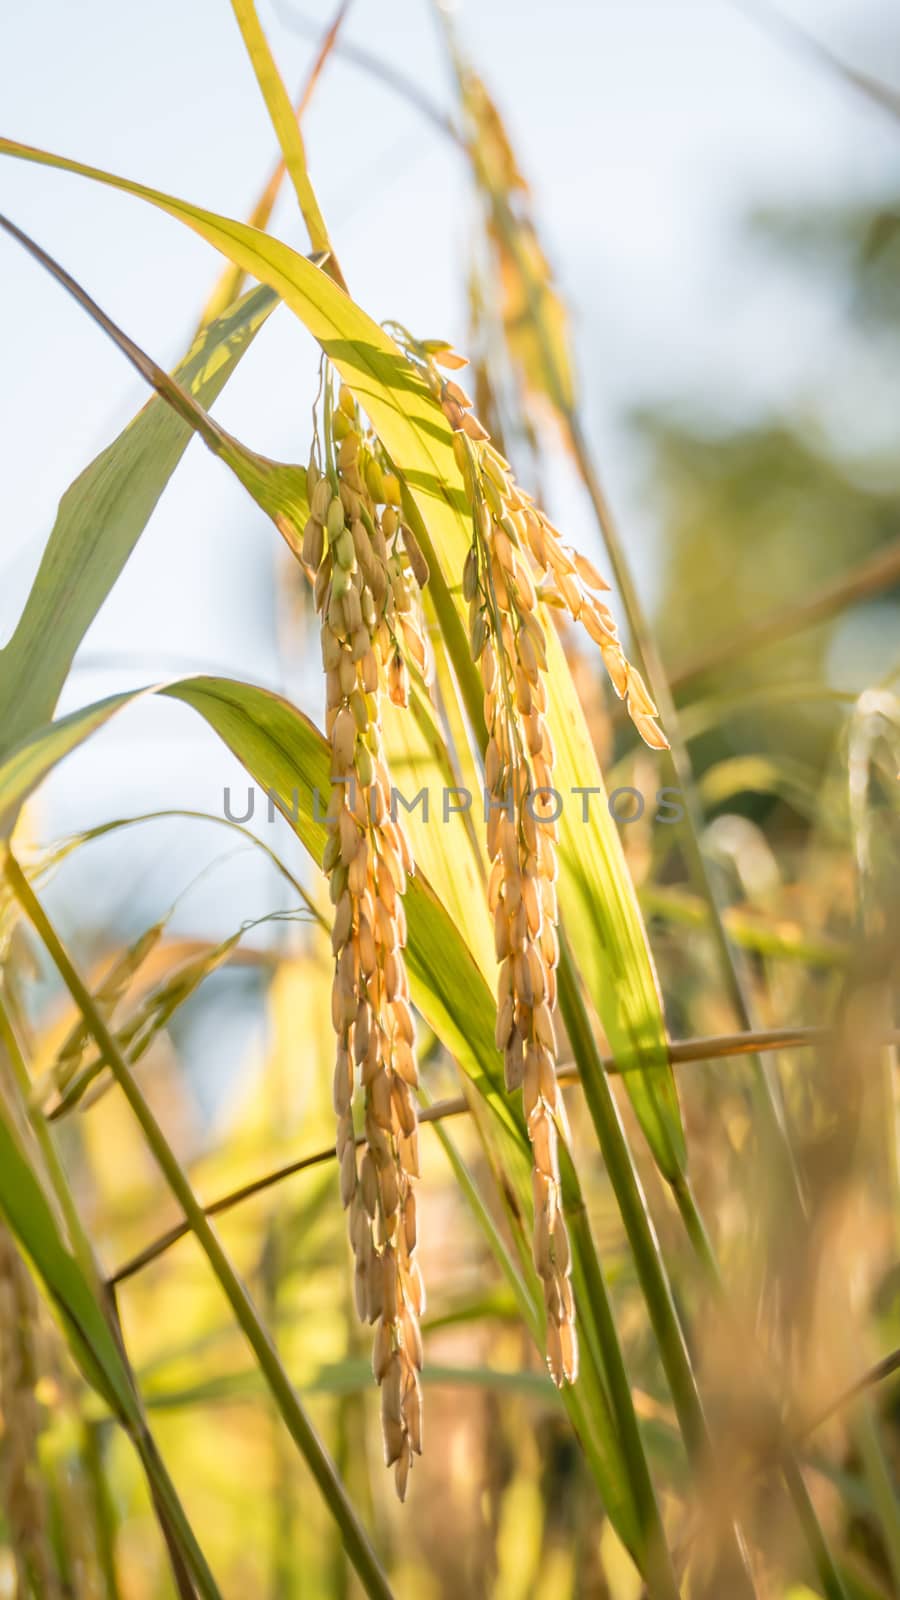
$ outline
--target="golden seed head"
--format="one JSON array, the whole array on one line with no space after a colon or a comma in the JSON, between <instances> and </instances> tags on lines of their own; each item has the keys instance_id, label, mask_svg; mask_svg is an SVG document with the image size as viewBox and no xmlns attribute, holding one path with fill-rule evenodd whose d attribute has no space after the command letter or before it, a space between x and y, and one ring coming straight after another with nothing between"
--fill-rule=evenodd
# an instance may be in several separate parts
<instances>
[{"instance_id":1,"label":"golden seed head","mask_svg":"<svg viewBox=\"0 0 900 1600\"><path fill-rule=\"evenodd\" d=\"M323 857L333 907L332 944L335 960L331 1013L337 1041L333 1088L342 1199L355 1258L354 1291L359 1315L376 1326L372 1368L382 1388L385 1458L398 1466L397 1489L403 1494L412 1457L421 1447L421 1401L416 1374L423 1355L416 1309L424 1303L415 1255L417 1236L413 1183L418 1174L415 1037L403 951L407 932L401 898L412 862L404 833L389 820L390 775L379 753L382 694L402 705L408 700L408 669L400 644L424 669L427 654L416 614L418 589L403 573L407 560L419 585L427 580L427 567L412 533L403 531L403 548L388 549L399 530L400 483L394 474L384 474L375 456L376 440L361 432L352 395L341 388L326 459L337 460L337 494L327 477L311 482L311 513L304 535L304 560L316 571L314 597L322 618L321 640L333 777L356 779L355 794L335 787L328 811L328 834ZM352 1116L355 1062L358 1067L365 1103L362 1159L358 1161Z\"/></svg>"}]
</instances>

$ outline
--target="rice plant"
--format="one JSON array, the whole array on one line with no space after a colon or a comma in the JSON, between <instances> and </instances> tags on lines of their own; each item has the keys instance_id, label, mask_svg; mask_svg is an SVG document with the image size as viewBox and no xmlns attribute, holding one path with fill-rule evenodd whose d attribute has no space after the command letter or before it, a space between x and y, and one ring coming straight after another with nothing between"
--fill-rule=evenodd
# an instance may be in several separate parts
<instances>
[{"instance_id":1,"label":"rice plant","mask_svg":"<svg viewBox=\"0 0 900 1600\"><path fill-rule=\"evenodd\" d=\"M448 117L424 102L410 64L356 48L354 64L433 121L456 148L474 208L468 341L405 325L403 252L398 248L393 317L379 323L354 299L313 183L302 126L321 79L340 68L346 3L323 31L299 102L293 105L253 0L232 0L232 14L269 121L278 162L247 222L6 136L0 154L111 188L168 214L225 258L184 358L168 374L17 221L0 215L5 240L69 294L154 393L65 493L33 583L0 657L0 1591L21 1597L424 1596L877 1597L900 1593L897 1407L897 810L900 722L895 668L858 694L796 676L790 653L812 626L897 583L889 533L857 570L718 638L697 616L695 650L679 676L644 607L583 418L569 320L511 134L446 11L435 11L454 103ZM222 674L167 676L58 713L85 637L142 536L195 433L273 525L284 627L304 671L295 696ZM194 713L251 785L245 813L178 807L95 817L75 836L43 837L39 790L68 756L89 759L118 726L160 702ZM71 873L96 883L164 835L253 852L268 899L260 916L229 897L230 929L180 935L175 914L219 860L184 876L174 907L154 882L152 912L98 927L64 898ZM317 349L317 381L298 401L289 375L292 457L276 461L221 426L210 408L280 306ZM212 1019L203 1060L215 1080L227 985L245 978L240 1011L267 1022L262 1062L245 1061L224 1113L197 1118L184 1065L190 1019ZM551 521L544 466L561 449L585 510L571 527ZM782 746L763 754L733 732L748 704L762 720L788 715ZM284 187L309 238L305 254L270 231ZM809 693L828 706L814 751L796 705ZM727 529L704 532L708 561L727 561ZM254 827L254 794L279 825ZM896 525L896 486L878 511Z\"/></svg>"}]
</instances>

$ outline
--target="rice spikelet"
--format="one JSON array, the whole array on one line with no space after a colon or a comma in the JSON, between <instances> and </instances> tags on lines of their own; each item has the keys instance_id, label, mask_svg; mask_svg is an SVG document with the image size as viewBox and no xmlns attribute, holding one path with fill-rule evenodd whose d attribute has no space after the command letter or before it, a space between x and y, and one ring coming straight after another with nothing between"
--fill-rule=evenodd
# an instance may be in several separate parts
<instances>
[{"instance_id":1,"label":"rice spikelet","mask_svg":"<svg viewBox=\"0 0 900 1600\"><path fill-rule=\"evenodd\" d=\"M302 556L313 577L326 679L326 732L331 744L333 785L324 862L334 909L332 943L335 963L332 1011L337 1047L333 1088L341 1192L355 1258L355 1294L360 1317L375 1325L373 1372L380 1389L385 1460L394 1467L398 1495L403 1499L413 1456L422 1448L421 1337L419 1323L425 1297L418 1261L414 1184L418 1173L415 1033L403 952L406 930L402 898L412 861L402 827L391 816L391 783L382 748L379 707L384 694L401 706L409 700L409 656L420 671L427 670L426 648L417 610L416 584L426 581L428 572L411 532L401 523L399 485L361 421L349 391L341 387L336 406L326 378L324 469L313 454L308 473L310 516L304 532ZM364 1143L358 1157L352 1112L357 1072L364 1092Z\"/></svg>"},{"instance_id":2,"label":"rice spikelet","mask_svg":"<svg viewBox=\"0 0 900 1600\"><path fill-rule=\"evenodd\" d=\"M490 798L486 839L490 860L489 903L494 919L498 980L496 1041L504 1056L507 1089L521 1088L533 1158L534 1260L543 1285L546 1311L548 1367L556 1384L575 1380L578 1363L568 1235L563 1217L557 1142L568 1137L565 1111L556 1076L557 1044L554 1017L557 995L557 839L553 741L547 724L546 639L539 600L568 612L598 644L612 682L648 745L665 746L654 707L641 678L624 657L613 619L601 597L608 586L587 560L564 544L559 533L517 484L507 460L493 447L464 390L439 368L459 369L464 360L447 345L408 341L407 346L454 430L454 451L472 513L473 539L463 574L463 592L468 603L471 653L481 670L487 740L484 777Z\"/></svg>"},{"instance_id":3,"label":"rice spikelet","mask_svg":"<svg viewBox=\"0 0 900 1600\"><path fill-rule=\"evenodd\" d=\"M551 417L561 424L564 440L567 435L564 418L575 402L575 380L568 315L559 293L534 220L529 186L519 167L502 118L482 79L465 65L454 48L461 107L463 133L477 189L484 205L486 239L489 245L487 271L490 277L506 349L518 378L523 400L523 419L528 426Z\"/></svg>"}]
</instances>

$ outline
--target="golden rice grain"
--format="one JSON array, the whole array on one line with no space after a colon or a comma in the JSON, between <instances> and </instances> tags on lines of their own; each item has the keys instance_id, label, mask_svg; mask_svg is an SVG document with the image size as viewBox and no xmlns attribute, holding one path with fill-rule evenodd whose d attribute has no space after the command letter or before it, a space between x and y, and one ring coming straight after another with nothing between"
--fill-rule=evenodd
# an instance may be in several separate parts
<instances>
[{"instance_id":1,"label":"golden rice grain","mask_svg":"<svg viewBox=\"0 0 900 1600\"><path fill-rule=\"evenodd\" d=\"M323 470L314 456L310 463L310 516L303 538L303 558L315 570L314 593L320 616L333 792L327 816L328 835L323 864L330 877L334 966L332 1016L337 1042L333 1089L341 1194L355 1258L355 1298L360 1317L374 1324L373 1372L380 1389L385 1460L394 1467L398 1495L404 1497L412 1458L422 1448L421 1337L418 1320L424 1307L424 1292L416 1258L417 1238L413 1184L418 1173L415 1038L403 952L407 932L401 897L413 862L401 827L389 818L391 785L380 737L380 700L385 692L395 704L406 705L409 697L409 656L420 671L427 669L426 648L415 595L429 574L415 538L399 517L400 489L395 476L382 467L375 438L364 430L351 393L341 387L336 406L326 406ZM364 1147L359 1160L352 1115L356 1072L363 1088Z\"/></svg>"},{"instance_id":2,"label":"golden rice grain","mask_svg":"<svg viewBox=\"0 0 900 1600\"><path fill-rule=\"evenodd\" d=\"M444 377L437 366L459 368L464 360L439 341L417 344L407 346L453 429L453 447L472 513L473 540L462 575L463 594L469 605L469 650L481 669L486 728L485 781L492 801L486 829L491 868L489 892L498 964L496 1044L503 1053L507 1088L521 1090L533 1158L534 1260L545 1293L548 1368L558 1384L577 1376L577 1357L569 1246L563 1214L558 1164L558 1138L567 1136L565 1111L556 1079L557 1040L553 1017L557 990L556 828L551 809L555 749L545 720L547 653L539 600L571 614L598 644L612 682L646 742L657 747L666 743L655 721L656 710L641 679L624 657L611 615L599 597L608 587L591 563L565 545L555 527L516 484L510 465L494 447L459 383Z\"/></svg>"}]
</instances>

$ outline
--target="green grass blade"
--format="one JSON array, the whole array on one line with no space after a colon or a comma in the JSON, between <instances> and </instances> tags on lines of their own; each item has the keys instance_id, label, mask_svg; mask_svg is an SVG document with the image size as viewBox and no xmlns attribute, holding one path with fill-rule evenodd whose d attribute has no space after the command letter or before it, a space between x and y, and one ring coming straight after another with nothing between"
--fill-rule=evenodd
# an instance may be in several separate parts
<instances>
[{"instance_id":1,"label":"green grass blade","mask_svg":"<svg viewBox=\"0 0 900 1600\"><path fill-rule=\"evenodd\" d=\"M37 730L6 754L0 763L0 841L9 837L23 803L61 760L125 706L131 704L136 697L134 692L123 692L106 698Z\"/></svg>"},{"instance_id":2,"label":"green grass blade","mask_svg":"<svg viewBox=\"0 0 900 1600\"><path fill-rule=\"evenodd\" d=\"M284 159L307 229L313 250L329 253L331 272L343 287L343 279L333 253L328 231L309 176L304 143L299 121L259 20L254 0L232 0L232 6Z\"/></svg>"}]
</instances>

